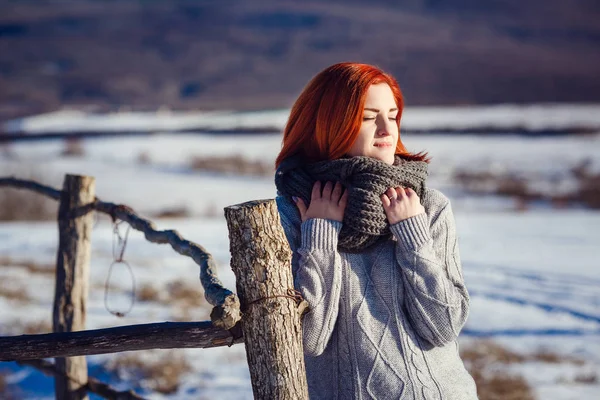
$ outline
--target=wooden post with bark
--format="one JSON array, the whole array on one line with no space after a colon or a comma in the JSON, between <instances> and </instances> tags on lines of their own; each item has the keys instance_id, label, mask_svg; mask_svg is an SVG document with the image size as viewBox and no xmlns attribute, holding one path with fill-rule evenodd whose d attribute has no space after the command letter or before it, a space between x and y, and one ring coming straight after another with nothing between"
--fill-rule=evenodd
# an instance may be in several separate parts
<instances>
[{"instance_id":1,"label":"wooden post with bark","mask_svg":"<svg viewBox=\"0 0 600 400\"><path fill-rule=\"evenodd\" d=\"M225 208L225 215L229 229L230 249L232 256L231 266L236 277L236 285L242 308L242 326L254 395L255 399L307 399L308 395L303 355L300 310L293 292L293 281L291 269L291 252L281 225L275 200L263 200L249 202Z\"/></svg>"},{"instance_id":2,"label":"wooden post with bark","mask_svg":"<svg viewBox=\"0 0 600 400\"><path fill-rule=\"evenodd\" d=\"M85 329L86 307L89 282L89 267L91 252L91 236L93 221L95 194L95 181L93 177L70 175L66 175L64 181L61 194L58 214L59 236L59 247L57 257L55 295L53 311L53 332L71 332ZM79 400L88 398L85 386L88 380L86 358L82 356L65 358L55 358L56 369L66 376L55 376L55 395L57 400Z\"/></svg>"}]
</instances>

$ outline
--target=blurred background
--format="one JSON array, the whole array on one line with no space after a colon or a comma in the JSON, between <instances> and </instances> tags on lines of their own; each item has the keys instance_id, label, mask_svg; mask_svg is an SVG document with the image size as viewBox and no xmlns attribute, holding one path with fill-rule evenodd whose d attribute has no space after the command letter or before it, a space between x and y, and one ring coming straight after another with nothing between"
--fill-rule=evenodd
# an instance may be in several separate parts
<instances>
[{"instance_id":1,"label":"blurred background","mask_svg":"<svg viewBox=\"0 0 600 400\"><path fill-rule=\"evenodd\" d=\"M374 64L395 76L406 96L401 138L411 151L428 151L431 157L429 186L440 189L451 199L457 222L465 279L471 295L471 315L460 337L463 360L477 381L480 399L592 399L600 390L600 175L600 2L593 0L418 0L244 1L140 0L18 1L0 0L0 177L13 176L60 188L66 173L95 176L97 196L103 200L128 205L163 229L177 229L185 238L203 245L216 258L224 285L234 290L226 225L222 210L225 206L254 199L275 197L273 166L290 106L311 77L331 64L348 60ZM113 228L109 219L99 216L93 230L88 329L153 322L208 320L211 307L204 301L195 264L169 249L146 242L140 233L132 232L125 256L134 273L117 268L109 283L112 308L128 308L133 278L137 283L134 309L123 319L116 318L104 307L104 289L112 259ZM0 187L0 335L50 332L57 242L56 203L33 192ZM148 351L88 357L90 374L124 390L132 388L150 399L253 398L243 345L209 350ZM53 399L53 380L30 368L11 363L0 363L0 398Z\"/></svg>"},{"instance_id":2,"label":"blurred background","mask_svg":"<svg viewBox=\"0 0 600 400\"><path fill-rule=\"evenodd\" d=\"M124 107L136 110L155 110L163 106L174 109L258 109L287 107L310 78L326 66L344 60L363 61L377 65L393 74L401 84L409 105L439 105L550 102L596 102L600 100L600 44L599 3L593 0L533 0L525 2L517 0L416 0L398 1L386 0L234 1L83 0L72 2L2 0L0 17L0 117L4 119L54 110L67 106L85 106L97 110L112 110Z\"/></svg>"}]
</instances>

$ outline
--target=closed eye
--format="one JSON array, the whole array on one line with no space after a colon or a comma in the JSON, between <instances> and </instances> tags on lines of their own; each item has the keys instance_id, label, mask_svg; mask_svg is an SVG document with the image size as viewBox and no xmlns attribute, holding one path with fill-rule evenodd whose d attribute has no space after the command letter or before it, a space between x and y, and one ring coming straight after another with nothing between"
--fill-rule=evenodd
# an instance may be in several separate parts
<instances>
[{"instance_id":1,"label":"closed eye","mask_svg":"<svg viewBox=\"0 0 600 400\"><path fill-rule=\"evenodd\" d=\"M377 118L374 116L364 116L363 119L363 121L375 120ZM397 120L397 116L391 116L387 119L395 121Z\"/></svg>"}]
</instances>

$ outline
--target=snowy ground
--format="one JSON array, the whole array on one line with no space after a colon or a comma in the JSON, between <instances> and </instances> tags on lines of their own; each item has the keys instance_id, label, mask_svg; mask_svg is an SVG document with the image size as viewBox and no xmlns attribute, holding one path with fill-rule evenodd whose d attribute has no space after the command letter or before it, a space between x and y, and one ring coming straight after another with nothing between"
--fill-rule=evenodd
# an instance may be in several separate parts
<instances>
[{"instance_id":1,"label":"snowy ground","mask_svg":"<svg viewBox=\"0 0 600 400\"><path fill-rule=\"evenodd\" d=\"M428 150L432 157L430 186L442 189L453 202L458 227L465 278L472 297L471 314L461 338L463 346L485 335L524 355L545 350L564 356L580 358L584 363L549 363L531 362L507 366L512 372L523 374L540 399L588 399L599 392L600 358L600 229L600 213L579 208L558 210L543 205L519 213L511 199L469 196L449 180L455 170L463 168L517 170L541 176L564 173L587 158L596 170L600 169L600 135L528 139L515 136L501 137L409 135L404 141L411 150ZM127 204L146 216L167 208L188 207L190 218L156 220L160 229L176 229L186 238L205 246L216 258L224 284L234 290L234 277L230 270L226 222L219 211L225 206L257 198L272 198L276 194L271 177L241 177L194 171L188 167L192 156L231 155L272 163L281 144L279 135L240 136L156 135L144 137L83 140L85 156L66 158L60 155L66 145L61 141L12 144L0 156L0 175L35 172L49 184L59 188L65 172L96 176L96 195L103 200ZM170 396L146 393L149 398L203 398L248 399L252 397L243 345L230 348L181 351L192 366L177 393ZM137 302L128 317L119 320L104 309L104 285L112 259L112 228L108 220L101 217L93 230L92 246L91 283L87 326L93 328L171 320L182 317L175 305ZM25 303L0 297L0 334L18 334L18 326L37 321L50 321L53 296L53 275L27 272L22 266L0 266L0 286L23 289L31 299ZM171 281L181 280L197 285L197 266L167 247L148 243L137 233L132 231L124 258L131 264L138 287L149 284L163 292ZM52 265L56 257L57 233L56 222L30 223L0 223L0 257ZM0 367L12 371L8 379L20 386L26 398L53 398L52 380L33 370L6 363ZM130 279L124 270L117 270L113 284L121 287L125 294L110 297L113 307L126 307ZM108 377L101 365L116 355L88 357L92 376ZM209 308L202 308L191 315L196 320L208 320ZM149 361L161 352L138 352ZM134 383L111 381L125 390ZM581 376L597 377L587 384Z\"/></svg>"},{"instance_id":2,"label":"snowy ground","mask_svg":"<svg viewBox=\"0 0 600 400\"><path fill-rule=\"evenodd\" d=\"M157 132L173 130L214 129L242 129L263 128L281 130L285 124L289 113L288 109L245 112L223 111L199 112L176 112L168 110L160 110L156 112L122 112L106 114L95 114L77 110L68 109L10 121L1 126L7 133L23 132L28 133L106 131L134 131ZM487 128L497 131L523 130L528 131L553 131L587 129L600 129L600 104L541 104L523 105L502 104L482 106L407 107L403 112L402 121L403 128L411 131L460 130L474 130Z\"/></svg>"}]
</instances>

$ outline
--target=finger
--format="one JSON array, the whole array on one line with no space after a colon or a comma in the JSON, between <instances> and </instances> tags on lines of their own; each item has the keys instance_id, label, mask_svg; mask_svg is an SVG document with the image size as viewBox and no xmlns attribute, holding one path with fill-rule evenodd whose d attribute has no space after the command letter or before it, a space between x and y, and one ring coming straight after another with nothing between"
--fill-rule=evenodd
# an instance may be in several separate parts
<instances>
[{"instance_id":1,"label":"finger","mask_svg":"<svg viewBox=\"0 0 600 400\"><path fill-rule=\"evenodd\" d=\"M332 182L328 181L327 181L323 189L322 198L325 200L331 200L332 198L332 192L333 186Z\"/></svg>"},{"instance_id":2,"label":"finger","mask_svg":"<svg viewBox=\"0 0 600 400\"><path fill-rule=\"evenodd\" d=\"M301 220L304 221L307 209L307 207L302 198L293 197L294 201L299 211L301 216Z\"/></svg>"},{"instance_id":3,"label":"finger","mask_svg":"<svg viewBox=\"0 0 600 400\"><path fill-rule=\"evenodd\" d=\"M405 188L401 186L395 189L399 201L404 200L407 198L405 190Z\"/></svg>"},{"instance_id":4,"label":"finger","mask_svg":"<svg viewBox=\"0 0 600 400\"><path fill-rule=\"evenodd\" d=\"M414 196L418 198L420 198L419 197L415 191L411 188L406 188L406 190L405 191L407 196L410 197Z\"/></svg>"},{"instance_id":5,"label":"finger","mask_svg":"<svg viewBox=\"0 0 600 400\"><path fill-rule=\"evenodd\" d=\"M386 209L390 207L391 206L391 202L389 197L386 192L380 196L383 205Z\"/></svg>"},{"instance_id":6,"label":"finger","mask_svg":"<svg viewBox=\"0 0 600 400\"><path fill-rule=\"evenodd\" d=\"M314 201L319 200L321 197L321 183L320 181L316 181L313 187L311 195L311 202Z\"/></svg>"},{"instance_id":7,"label":"finger","mask_svg":"<svg viewBox=\"0 0 600 400\"><path fill-rule=\"evenodd\" d=\"M337 182L334 187L332 192L331 199L333 201L337 203L339 203L342 194L343 188L343 187L340 182Z\"/></svg>"},{"instance_id":8,"label":"finger","mask_svg":"<svg viewBox=\"0 0 600 400\"><path fill-rule=\"evenodd\" d=\"M407 197L413 205L414 204L420 204L420 198L416 192L411 188L407 188L405 192Z\"/></svg>"},{"instance_id":9,"label":"finger","mask_svg":"<svg viewBox=\"0 0 600 400\"><path fill-rule=\"evenodd\" d=\"M392 201L395 201L398 195L397 194L396 190L393 188L389 188L385 193L389 199L391 204Z\"/></svg>"},{"instance_id":10,"label":"finger","mask_svg":"<svg viewBox=\"0 0 600 400\"><path fill-rule=\"evenodd\" d=\"M344 209L346 208L348 197L348 192L350 192L346 189L341 196L338 205Z\"/></svg>"}]
</instances>

